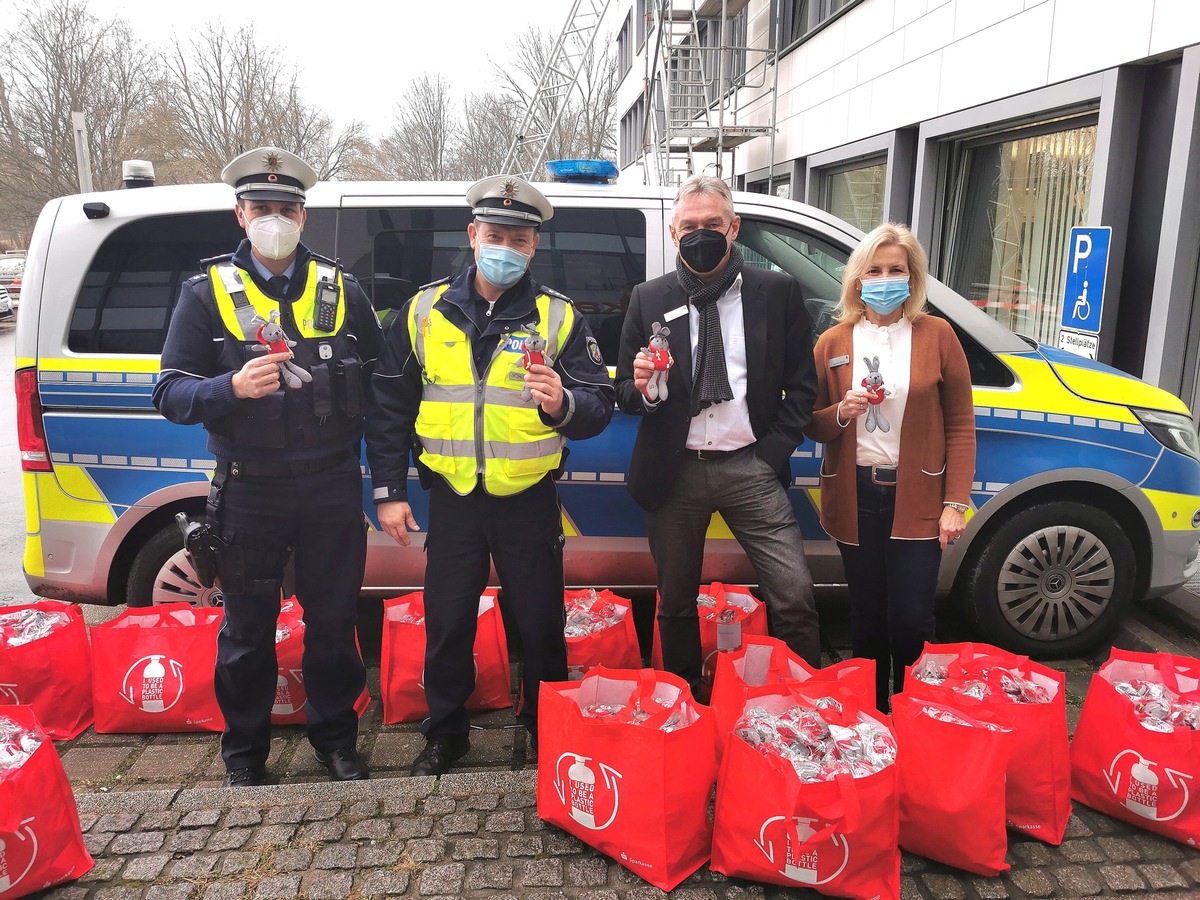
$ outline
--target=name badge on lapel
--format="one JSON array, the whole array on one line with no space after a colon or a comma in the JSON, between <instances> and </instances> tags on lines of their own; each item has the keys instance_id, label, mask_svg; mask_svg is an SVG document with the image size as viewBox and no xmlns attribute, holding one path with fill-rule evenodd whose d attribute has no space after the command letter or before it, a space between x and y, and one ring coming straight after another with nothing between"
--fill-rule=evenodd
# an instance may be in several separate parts
<instances>
[{"instance_id":1,"label":"name badge on lapel","mask_svg":"<svg viewBox=\"0 0 1200 900\"><path fill-rule=\"evenodd\" d=\"M670 322L682 316L686 315L688 306L684 305L676 308L665 313L663 318L665 322Z\"/></svg>"},{"instance_id":2,"label":"name badge on lapel","mask_svg":"<svg viewBox=\"0 0 1200 900\"><path fill-rule=\"evenodd\" d=\"M848 364L850 360L849 354L837 357L831 358L829 362L829 368L835 368Z\"/></svg>"}]
</instances>

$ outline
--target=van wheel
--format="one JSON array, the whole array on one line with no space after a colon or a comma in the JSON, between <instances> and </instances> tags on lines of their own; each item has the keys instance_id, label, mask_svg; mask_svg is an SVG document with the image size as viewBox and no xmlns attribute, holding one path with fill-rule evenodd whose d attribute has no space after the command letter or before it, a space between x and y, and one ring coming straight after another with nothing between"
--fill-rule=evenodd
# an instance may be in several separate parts
<instances>
[{"instance_id":1,"label":"van wheel","mask_svg":"<svg viewBox=\"0 0 1200 900\"><path fill-rule=\"evenodd\" d=\"M967 572L966 597L985 640L1026 656L1072 656L1092 648L1110 635L1133 596L1137 565L1131 542L1117 522L1106 512L1078 502L1043 503L1018 512L995 532Z\"/></svg>"},{"instance_id":2,"label":"van wheel","mask_svg":"<svg viewBox=\"0 0 1200 900\"><path fill-rule=\"evenodd\" d=\"M143 607L184 601L196 606L223 606L223 596L219 587L206 588L200 584L183 548L183 537L177 525L173 522L155 533L136 555L130 569L126 592L127 602L130 607Z\"/></svg>"}]
</instances>

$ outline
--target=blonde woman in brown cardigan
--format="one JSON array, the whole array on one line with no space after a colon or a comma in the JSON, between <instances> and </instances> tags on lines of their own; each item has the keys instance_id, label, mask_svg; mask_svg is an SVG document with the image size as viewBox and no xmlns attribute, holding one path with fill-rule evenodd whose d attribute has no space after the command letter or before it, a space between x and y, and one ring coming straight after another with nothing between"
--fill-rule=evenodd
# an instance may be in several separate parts
<instances>
[{"instance_id":1,"label":"blonde woman in brown cardigan","mask_svg":"<svg viewBox=\"0 0 1200 900\"><path fill-rule=\"evenodd\" d=\"M842 552L850 594L852 654L877 661L877 707L887 712L892 691L902 689L904 668L913 663L935 630L935 592L942 550L963 533L975 460L975 436L971 379L965 356L950 324L925 312L926 253L905 225L883 224L870 233L851 256L845 269L836 325L821 336L814 349L819 391L806 435L827 445L821 471L821 521Z\"/></svg>"}]
</instances>

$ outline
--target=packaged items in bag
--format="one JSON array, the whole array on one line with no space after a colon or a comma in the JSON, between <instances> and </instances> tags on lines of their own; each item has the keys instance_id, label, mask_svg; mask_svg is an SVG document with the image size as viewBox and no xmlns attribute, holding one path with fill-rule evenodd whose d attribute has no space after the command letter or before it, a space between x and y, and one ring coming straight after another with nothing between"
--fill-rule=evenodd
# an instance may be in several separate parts
<instances>
[{"instance_id":1,"label":"packaged items in bag","mask_svg":"<svg viewBox=\"0 0 1200 900\"><path fill-rule=\"evenodd\" d=\"M282 603L276 627L275 642L277 666L277 677L275 697L271 712L271 725L298 725L307 723L305 707L307 696L302 665L306 630L301 608L295 596ZM353 706L361 718L370 703L370 696L365 685L362 692Z\"/></svg>"},{"instance_id":2,"label":"packaged items in bag","mask_svg":"<svg viewBox=\"0 0 1200 900\"><path fill-rule=\"evenodd\" d=\"M957 708L974 718L1001 723L1010 728L1005 807L1008 825L1033 838L1055 845L1061 843L1070 815L1070 772L1064 674L1022 656L982 643L926 644L921 656L906 672L905 693Z\"/></svg>"},{"instance_id":3,"label":"packaged items in bag","mask_svg":"<svg viewBox=\"0 0 1200 900\"><path fill-rule=\"evenodd\" d=\"M150 608L129 609L113 620L92 629L93 669L93 696L97 733L144 733L224 730L224 720L216 701L214 683L217 638L223 612L220 608L198 607L182 602Z\"/></svg>"},{"instance_id":4,"label":"packaged items in bag","mask_svg":"<svg viewBox=\"0 0 1200 900\"><path fill-rule=\"evenodd\" d=\"M424 685L424 669L426 644L424 598L423 591L384 600L384 622L381 653L381 691L385 724L419 721L428 714ZM473 649L475 688L465 704L470 711L506 708L512 705L512 689L507 640L495 589L488 589L480 596Z\"/></svg>"},{"instance_id":5,"label":"packaged items in bag","mask_svg":"<svg viewBox=\"0 0 1200 900\"><path fill-rule=\"evenodd\" d=\"M78 606L57 600L41 600L34 603L0 608L0 705L17 704L30 706L35 712L45 733L55 740L73 739L93 722L91 651L82 614Z\"/></svg>"},{"instance_id":6,"label":"packaged items in bag","mask_svg":"<svg viewBox=\"0 0 1200 900\"><path fill-rule=\"evenodd\" d=\"M711 869L728 875L792 887L810 887L826 895L876 900L896 900L899 896L898 796L895 738L886 721L871 710L859 709L861 695L834 684L782 684L758 689L747 701L724 752L718 776Z\"/></svg>"},{"instance_id":7,"label":"packaged items in bag","mask_svg":"<svg viewBox=\"0 0 1200 900\"><path fill-rule=\"evenodd\" d=\"M713 682L719 652L738 650L747 635L766 635L768 630L766 606L751 594L747 587L715 583L701 587L697 600L697 612L699 617L701 649L703 662L702 679L709 686ZM656 617L653 636L652 663L655 668L663 669L661 642Z\"/></svg>"},{"instance_id":8,"label":"packaged items in bag","mask_svg":"<svg viewBox=\"0 0 1200 900\"><path fill-rule=\"evenodd\" d=\"M0 707L0 897L4 900L30 895L49 887L77 878L91 870L94 864L84 845L76 804L69 782L50 739L42 730L32 709L24 706Z\"/></svg>"},{"instance_id":9,"label":"packaged items in bag","mask_svg":"<svg viewBox=\"0 0 1200 900\"><path fill-rule=\"evenodd\" d=\"M597 665L612 668L641 668L641 655L630 600L618 596L607 590L565 591L566 622L564 632L567 646L569 678L575 681Z\"/></svg>"},{"instance_id":10,"label":"packaged items in bag","mask_svg":"<svg viewBox=\"0 0 1200 900\"><path fill-rule=\"evenodd\" d=\"M1200 660L1166 653L1138 653L1114 648L1105 664L1093 675L1071 744L1072 796L1086 805L1134 825L1194 847L1200 845L1200 806L1196 801L1196 786L1200 781L1200 734L1197 711L1200 706Z\"/></svg>"},{"instance_id":11,"label":"packaged items in bag","mask_svg":"<svg viewBox=\"0 0 1200 900\"><path fill-rule=\"evenodd\" d=\"M711 711L695 703L685 682L675 676L650 669L616 671L597 666L579 681L543 683L539 695L538 816L604 853L661 890L669 891L707 861L712 837L708 808L716 770Z\"/></svg>"},{"instance_id":12,"label":"packaged items in bag","mask_svg":"<svg viewBox=\"0 0 1200 900\"><path fill-rule=\"evenodd\" d=\"M1009 728L996 722L975 718L955 708L903 693L892 696L892 715L899 752L898 759L900 824L899 843L905 849L934 860L985 876L994 876L1008 869L1005 797L1005 772L1010 751Z\"/></svg>"}]
</instances>

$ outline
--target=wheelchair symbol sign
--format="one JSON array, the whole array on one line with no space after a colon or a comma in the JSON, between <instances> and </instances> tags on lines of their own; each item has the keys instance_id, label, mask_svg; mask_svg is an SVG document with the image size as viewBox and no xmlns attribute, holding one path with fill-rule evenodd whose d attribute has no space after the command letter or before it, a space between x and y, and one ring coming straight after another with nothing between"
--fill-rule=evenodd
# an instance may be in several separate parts
<instances>
[{"instance_id":1,"label":"wheelchair symbol sign","mask_svg":"<svg viewBox=\"0 0 1200 900\"><path fill-rule=\"evenodd\" d=\"M1105 283L1111 236L1111 227L1077 227L1072 229L1062 312L1062 328L1097 335L1100 329Z\"/></svg>"}]
</instances>

